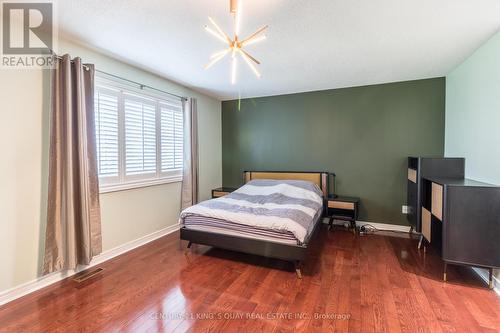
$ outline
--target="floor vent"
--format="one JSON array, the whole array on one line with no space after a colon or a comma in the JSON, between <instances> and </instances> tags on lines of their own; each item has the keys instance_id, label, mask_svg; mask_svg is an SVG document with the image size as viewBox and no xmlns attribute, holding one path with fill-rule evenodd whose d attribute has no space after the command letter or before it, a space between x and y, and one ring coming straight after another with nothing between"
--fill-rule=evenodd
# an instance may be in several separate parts
<instances>
[{"instance_id":1,"label":"floor vent","mask_svg":"<svg viewBox=\"0 0 500 333\"><path fill-rule=\"evenodd\" d=\"M100 273L105 269L102 268L98 268L87 271L85 271L79 274L73 278L73 281L80 283L85 281Z\"/></svg>"}]
</instances>

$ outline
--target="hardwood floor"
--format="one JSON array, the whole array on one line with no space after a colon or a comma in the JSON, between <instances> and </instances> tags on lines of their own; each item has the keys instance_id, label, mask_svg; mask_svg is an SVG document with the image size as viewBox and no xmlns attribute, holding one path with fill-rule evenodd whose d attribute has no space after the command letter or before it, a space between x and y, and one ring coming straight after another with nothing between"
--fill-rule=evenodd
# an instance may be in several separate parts
<instances>
[{"instance_id":1,"label":"hardwood floor","mask_svg":"<svg viewBox=\"0 0 500 333\"><path fill-rule=\"evenodd\" d=\"M442 263L434 252L416 251L416 240L382 235L356 236L341 229L335 229L329 232L324 228L316 240L312 255L303 268L303 280L297 280L291 264L284 262L194 245L188 255L184 255L185 242L181 243L176 232L100 265L105 271L79 284L70 278L6 305L0 308L0 332L186 332L287 332L291 331L308 332L330 331L347 332L497 332L500 328L500 298L467 268L451 266L448 271L449 283L442 283Z\"/></svg>"}]
</instances>

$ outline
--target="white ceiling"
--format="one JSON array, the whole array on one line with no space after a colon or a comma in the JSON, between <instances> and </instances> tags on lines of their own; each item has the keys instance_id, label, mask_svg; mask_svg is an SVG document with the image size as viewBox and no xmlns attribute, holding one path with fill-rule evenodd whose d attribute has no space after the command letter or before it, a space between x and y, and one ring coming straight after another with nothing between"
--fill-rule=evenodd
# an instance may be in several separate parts
<instances>
[{"instance_id":1,"label":"white ceiling","mask_svg":"<svg viewBox=\"0 0 500 333\"><path fill-rule=\"evenodd\" d=\"M228 0L105 0L66 0L58 2L60 34L105 52L125 61L223 100L241 97L254 97L444 76L465 59L500 28L500 0L243 0L242 35L248 34L265 24L269 24L266 41L247 47L252 54L261 61L262 78L257 79L241 60L239 64L237 85L231 85L229 59L225 59L206 71L202 69L211 54L223 48L223 44L203 30L210 14L227 32L232 31L232 21L229 12Z\"/></svg>"}]
</instances>

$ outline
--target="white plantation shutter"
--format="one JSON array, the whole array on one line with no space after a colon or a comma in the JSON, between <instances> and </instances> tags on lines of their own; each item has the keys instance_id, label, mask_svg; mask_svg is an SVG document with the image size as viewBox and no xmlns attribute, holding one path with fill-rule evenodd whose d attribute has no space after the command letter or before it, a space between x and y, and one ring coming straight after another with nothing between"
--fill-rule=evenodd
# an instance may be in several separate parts
<instances>
[{"instance_id":1,"label":"white plantation shutter","mask_svg":"<svg viewBox=\"0 0 500 333\"><path fill-rule=\"evenodd\" d=\"M183 164L183 141L184 137L183 132L183 117L182 104L179 110L174 112L174 135L175 143L174 147L175 153L174 152L175 160L175 164L174 168L182 172Z\"/></svg>"},{"instance_id":2,"label":"white plantation shutter","mask_svg":"<svg viewBox=\"0 0 500 333\"><path fill-rule=\"evenodd\" d=\"M103 182L107 182L105 178L119 177L119 156L118 115L119 92L102 88L98 88L94 96L95 110L95 122L97 150L98 164L98 173Z\"/></svg>"},{"instance_id":3,"label":"white plantation shutter","mask_svg":"<svg viewBox=\"0 0 500 333\"><path fill-rule=\"evenodd\" d=\"M183 159L183 113L181 100L150 93L125 87L121 84L98 78L96 82L95 99L95 119L99 177L104 191L155 184L170 181L180 181L182 177Z\"/></svg>"},{"instance_id":4,"label":"white plantation shutter","mask_svg":"<svg viewBox=\"0 0 500 333\"><path fill-rule=\"evenodd\" d=\"M182 173L183 161L183 116L182 105L180 101L160 101L160 124L161 142L161 169L162 173L176 173L180 175Z\"/></svg>"},{"instance_id":5,"label":"white plantation shutter","mask_svg":"<svg viewBox=\"0 0 500 333\"><path fill-rule=\"evenodd\" d=\"M125 131L125 172L126 176L132 175L156 173L156 163L157 165L156 154L157 147L156 140L156 105L155 101L132 96L124 95L124 109L125 119L124 123Z\"/></svg>"}]
</instances>

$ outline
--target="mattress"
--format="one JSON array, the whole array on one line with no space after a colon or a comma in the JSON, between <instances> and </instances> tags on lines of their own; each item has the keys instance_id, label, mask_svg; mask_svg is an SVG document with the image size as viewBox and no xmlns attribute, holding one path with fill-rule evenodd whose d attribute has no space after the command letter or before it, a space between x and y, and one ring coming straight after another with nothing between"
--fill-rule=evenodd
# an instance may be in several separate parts
<instances>
[{"instance_id":1,"label":"mattress","mask_svg":"<svg viewBox=\"0 0 500 333\"><path fill-rule=\"evenodd\" d=\"M184 228L215 233L248 238L270 241L280 243L296 245L299 243L291 232L280 232L270 229L253 227L219 219L193 215L185 217L184 221Z\"/></svg>"},{"instance_id":2,"label":"mattress","mask_svg":"<svg viewBox=\"0 0 500 333\"><path fill-rule=\"evenodd\" d=\"M276 242L290 244L304 244L307 240L322 212L323 206L322 192L316 184L307 181L291 180L252 180L238 190L220 198L208 200L188 208L181 213L180 222L185 228Z\"/></svg>"}]
</instances>

